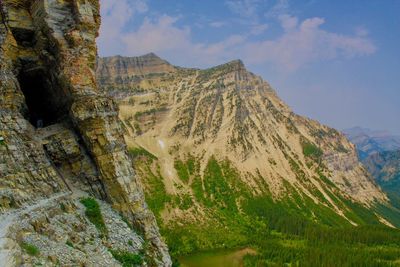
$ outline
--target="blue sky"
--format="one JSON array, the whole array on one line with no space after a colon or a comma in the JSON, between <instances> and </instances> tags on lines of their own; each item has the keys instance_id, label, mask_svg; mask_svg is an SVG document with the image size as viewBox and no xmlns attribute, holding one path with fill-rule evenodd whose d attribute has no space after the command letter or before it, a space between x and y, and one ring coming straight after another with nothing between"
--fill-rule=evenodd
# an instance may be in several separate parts
<instances>
[{"instance_id":1,"label":"blue sky","mask_svg":"<svg viewBox=\"0 0 400 267\"><path fill-rule=\"evenodd\" d=\"M330 126L340 129L356 126L361 126L375 129L388 130L395 134L400 134L400 33L399 0L224 0L217 1L213 0L101 0L102 17L103 21L98 42L100 56L122 55L135 57L152 51L177 66L206 68L238 58L242 59L248 69L261 76L274 87L282 99L290 105L295 112L317 120Z\"/></svg>"}]
</instances>

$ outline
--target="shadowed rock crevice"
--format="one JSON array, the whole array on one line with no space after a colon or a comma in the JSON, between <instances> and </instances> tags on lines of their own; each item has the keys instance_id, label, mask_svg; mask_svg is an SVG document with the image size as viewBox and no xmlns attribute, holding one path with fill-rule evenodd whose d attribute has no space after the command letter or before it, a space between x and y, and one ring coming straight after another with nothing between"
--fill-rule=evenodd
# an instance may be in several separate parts
<instances>
[{"instance_id":1,"label":"shadowed rock crevice","mask_svg":"<svg viewBox=\"0 0 400 267\"><path fill-rule=\"evenodd\" d=\"M27 29L14 27L12 28L11 29L12 33L18 45L22 47L33 47L36 43L36 39L35 32L31 29Z\"/></svg>"}]
</instances>

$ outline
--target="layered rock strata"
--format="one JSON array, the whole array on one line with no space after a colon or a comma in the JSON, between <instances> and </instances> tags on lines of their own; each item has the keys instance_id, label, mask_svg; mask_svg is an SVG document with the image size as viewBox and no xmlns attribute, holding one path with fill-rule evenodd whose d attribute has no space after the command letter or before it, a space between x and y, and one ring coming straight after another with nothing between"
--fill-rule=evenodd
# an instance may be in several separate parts
<instances>
[{"instance_id":1,"label":"layered rock strata","mask_svg":"<svg viewBox=\"0 0 400 267\"><path fill-rule=\"evenodd\" d=\"M353 224L358 224L344 214L350 209L345 202L353 201L367 207L372 207L378 203L387 204L388 199L359 162L355 148L340 132L294 113L277 95L271 86L260 77L248 71L241 60L235 60L219 66L202 70L175 67L152 54L141 57L120 59L120 57L99 59L96 71L101 88L112 97L122 91L126 94L118 100L120 107L120 116L128 130L126 138L131 147L143 148L159 159L160 170L156 172L162 176L166 192L173 196L191 196L192 201L196 204L196 179L204 174L210 159L214 157L221 161L228 161L240 173L240 177L255 195L271 194L275 199L282 199L297 193L303 194L317 203L327 207ZM200 164L198 173L190 179L182 180L179 171L179 160L187 162L194 158ZM161 211L164 221L174 222L198 216L185 215L183 211L175 212L170 204ZM153 72L142 72L154 68L155 61L159 67ZM200 182L205 189L205 177ZM147 61L149 66L144 65Z\"/></svg>"},{"instance_id":2,"label":"layered rock strata","mask_svg":"<svg viewBox=\"0 0 400 267\"><path fill-rule=\"evenodd\" d=\"M1 2L2 15L0 29L0 60L1 64L0 77L0 135L2 139L0 146L0 207L3 212L11 211L50 197L56 193L74 191L80 185L95 197L105 200L132 223L150 244L150 252L158 265L167 266L171 265L167 249L160 237L153 214L149 211L145 202L141 185L136 178L128 156L123 136L123 129L118 118L118 108L111 98L105 96L98 92L94 72L95 61L97 52L95 42L100 24L99 3L95 0L80 0L66 1L44 0L29 1L5 0ZM59 130L54 124L62 125Z\"/></svg>"}]
</instances>

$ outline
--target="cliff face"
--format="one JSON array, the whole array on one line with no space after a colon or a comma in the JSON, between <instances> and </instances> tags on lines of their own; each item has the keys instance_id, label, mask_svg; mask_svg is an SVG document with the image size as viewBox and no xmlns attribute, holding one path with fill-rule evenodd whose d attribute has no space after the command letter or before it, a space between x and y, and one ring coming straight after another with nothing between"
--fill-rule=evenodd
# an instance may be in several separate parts
<instances>
[{"instance_id":1,"label":"cliff face","mask_svg":"<svg viewBox=\"0 0 400 267\"><path fill-rule=\"evenodd\" d=\"M97 76L103 78L102 81L106 82L113 78L123 80L133 76L142 76L149 74L159 74L164 73L175 72L176 68L170 64L153 53L151 53L140 57L126 57L118 56L112 57L98 58L97 63L97 69L96 67ZM99 83L105 86L108 84L104 84L100 81Z\"/></svg>"},{"instance_id":2,"label":"cliff face","mask_svg":"<svg viewBox=\"0 0 400 267\"><path fill-rule=\"evenodd\" d=\"M167 249L160 237L153 214L149 211L145 202L142 188L136 177L126 150L121 124L118 118L118 107L111 98L99 93L96 86L94 69L97 52L95 43L100 23L98 0L57 1L47 0L28 1L18 0L4 0L1 5L2 13L0 28L1 62L0 83L0 207L4 221L11 222L2 231L2 246L5 241L21 244L34 235L40 236L48 230L55 215L44 201L51 198L60 199L71 206L70 213L79 213L79 196L90 194L100 200L104 200L137 230L150 245L145 252L158 265L167 266L171 265ZM12 224L18 229L18 224L11 221L24 213L29 219L38 210L49 217L45 223L35 225L33 233L29 233L25 224L19 227L25 232L16 236L7 227ZM15 249L5 253L7 260L13 261L13 254L24 253L15 244ZM113 245L110 240L104 237L104 241L111 250ZM43 255L53 258L59 256L61 261L65 260L62 255ZM32 223L28 218L25 223ZM88 224L84 219L81 223Z\"/></svg>"},{"instance_id":3,"label":"cliff face","mask_svg":"<svg viewBox=\"0 0 400 267\"><path fill-rule=\"evenodd\" d=\"M162 221L168 224L177 221L194 221L198 218L210 217L203 201L202 196L214 203L218 197L217 181L209 180L211 162L217 161L226 163L238 173L239 183L243 182L254 197L262 195L272 195L274 199L294 199L297 194L327 208L352 224L359 224L348 215L350 208L347 201L358 203L366 207L372 207L377 203L387 203L387 197L374 182L358 160L355 148L341 133L312 120L294 114L286 104L281 101L269 84L247 70L240 60L233 61L223 65L204 70L176 68L172 71L150 73L142 74L135 64L131 64L124 70L104 75L104 69L119 69L118 58L98 61L97 73L102 89L112 95L124 89L124 96L119 98L120 116L128 131L126 137L128 144L133 148L146 149L159 161L150 174L148 169L139 167L147 192L151 195L154 176L161 176L167 196L178 196L182 203L189 198L194 205L189 210L168 202L159 213ZM253 197L238 194L236 201L237 209L241 209L242 202ZM145 62L140 58L125 60L125 62ZM230 189L234 198L236 184L231 184ZM241 188L237 188L238 192L246 192ZM206 191L210 182L210 192Z\"/></svg>"},{"instance_id":4,"label":"cliff face","mask_svg":"<svg viewBox=\"0 0 400 267\"><path fill-rule=\"evenodd\" d=\"M111 96L121 99L129 95L132 89L140 90L140 88L135 85L148 75L157 75L176 72L177 68L173 66L166 61L160 58L154 54L150 53L141 57L123 57L119 56L102 58L97 58L96 75L99 86Z\"/></svg>"}]
</instances>

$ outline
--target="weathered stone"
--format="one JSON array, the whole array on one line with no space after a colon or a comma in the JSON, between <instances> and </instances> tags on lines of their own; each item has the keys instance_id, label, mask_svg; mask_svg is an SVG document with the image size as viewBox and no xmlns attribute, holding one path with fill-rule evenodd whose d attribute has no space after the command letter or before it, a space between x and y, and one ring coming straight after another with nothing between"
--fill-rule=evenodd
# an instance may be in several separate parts
<instances>
[{"instance_id":1,"label":"weathered stone","mask_svg":"<svg viewBox=\"0 0 400 267\"><path fill-rule=\"evenodd\" d=\"M159 266L170 266L171 262L166 245L161 240L153 214L149 211L145 202L141 185L136 178L127 153L123 135L123 129L118 118L118 107L113 100L98 92L94 70L97 53L95 41L100 23L98 0L75 0L69 1L39 0L35 1L13 0L4 0L0 6L7 16L1 19L5 23L0 25L0 45L2 49L0 53L0 135L4 140L0 146L0 211L7 211L28 205L50 197L59 192L76 191L83 190L107 201L145 234L145 238L150 242L152 255ZM37 218L33 222L35 232L48 231L49 223ZM74 209L70 206L66 209L70 212Z\"/></svg>"}]
</instances>

